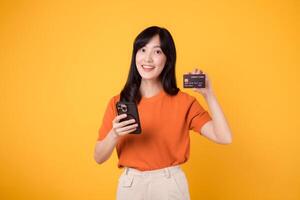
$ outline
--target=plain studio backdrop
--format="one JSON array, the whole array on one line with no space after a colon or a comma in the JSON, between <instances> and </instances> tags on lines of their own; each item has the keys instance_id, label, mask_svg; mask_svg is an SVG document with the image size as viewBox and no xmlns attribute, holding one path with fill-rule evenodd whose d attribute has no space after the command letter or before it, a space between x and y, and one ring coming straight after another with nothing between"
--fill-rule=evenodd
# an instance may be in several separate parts
<instances>
[{"instance_id":1,"label":"plain studio backdrop","mask_svg":"<svg viewBox=\"0 0 300 200\"><path fill-rule=\"evenodd\" d=\"M198 67L209 75L218 100L224 111L233 133L233 143L229 145L216 144L191 130L191 149L190 160L182 166L189 180L192 200L300 200L300 171L299 86L299 0L281 0L240 1L236 0L190 1L83 1L52 1L15 0L0 2L0 163L0 199L7 200L63 200L67 199L80 200L107 200L114 199L119 175L123 171L117 168L117 156L115 150L110 160L99 166L93 159L94 147L105 108L110 98L121 90L126 79L130 63L133 41L137 34L145 28L154 25L165 27L170 31L174 38L177 50L177 60L176 71L178 86L186 92L195 96L207 110L207 106L201 94L182 88L182 74Z\"/></svg>"}]
</instances>

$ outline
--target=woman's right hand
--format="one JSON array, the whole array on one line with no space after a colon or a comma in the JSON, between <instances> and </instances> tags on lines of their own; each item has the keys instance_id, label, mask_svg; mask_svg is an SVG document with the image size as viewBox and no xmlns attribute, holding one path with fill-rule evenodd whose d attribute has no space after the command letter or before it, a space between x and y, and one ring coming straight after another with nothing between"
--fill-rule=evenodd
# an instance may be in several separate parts
<instances>
[{"instance_id":1,"label":"woman's right hand","mask_svg":"<svg viewBox=\"0 0 300 200\"><path fill-rule=\"evenodd\" d=\"M137 129L138 125L137 123L133 124L135 121L135 119L132 119L120 122L120 120L125 118L128 116L125 114L120 115L116 116L112 122L112 130L116 136L122 136L134 131Z\"/></svg>"}]
</instances>

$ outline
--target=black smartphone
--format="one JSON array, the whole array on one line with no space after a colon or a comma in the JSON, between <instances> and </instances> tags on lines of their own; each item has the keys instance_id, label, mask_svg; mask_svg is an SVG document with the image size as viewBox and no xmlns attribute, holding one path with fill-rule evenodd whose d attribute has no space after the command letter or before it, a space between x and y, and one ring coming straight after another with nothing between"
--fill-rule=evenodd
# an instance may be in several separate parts
<instances>
[{"instance_id":1,"label":"black smartphone","mask_svg":"<svg viewBox=\"0 0 300 200\"><path fill-rule=\"evenodd\" d=\"M135 131L128 133L131 134L140 134L141 132L141 128L138 111L136 103L132 102L120 101L116 103L116 107L118 115L125 114L127 114L127 117L123 119L120 120L120 122L125 121L131 119L135 119L135 121L136 122L133 122L138 124L138 126Z\"/></svg>"}]
</instances>

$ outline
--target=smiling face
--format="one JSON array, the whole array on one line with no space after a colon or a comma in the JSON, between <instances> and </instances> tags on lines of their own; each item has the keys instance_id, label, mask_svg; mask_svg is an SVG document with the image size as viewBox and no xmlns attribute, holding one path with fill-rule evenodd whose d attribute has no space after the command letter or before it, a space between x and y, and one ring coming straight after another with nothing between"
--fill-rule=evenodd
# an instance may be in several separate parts
<instances>
[{"instance_id":1,"label":"smiling face","mask_svg":"<svg viewBox=\"0 0 300 200\"><path fill-rule=\"evenodd\" d=\"M146 45L138 50L136 54L136 63L137 69L142 79L147 80L157 80L165 65L166 61L166 57L162 50L160 46L160 40L159 35L154 35L151 39Z\"/></svg>"}]
</instances>

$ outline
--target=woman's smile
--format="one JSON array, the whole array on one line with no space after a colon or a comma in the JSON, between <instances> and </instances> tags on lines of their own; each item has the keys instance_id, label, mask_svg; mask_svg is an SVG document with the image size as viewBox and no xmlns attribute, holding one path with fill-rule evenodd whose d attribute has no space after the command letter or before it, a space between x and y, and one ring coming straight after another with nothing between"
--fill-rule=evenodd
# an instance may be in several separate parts
<instances>
[{"instance_id":1,"label":"woman's smile","mask_svg":"<svg viewBox=\"0 0 300 200\"><path fill-rule=\"evenodd\" d=\"M153 70L154 68L155 70L155 67L151 65L142 65L142 67L145 72L149 72Z\"/></svg>"}]
</instances>

